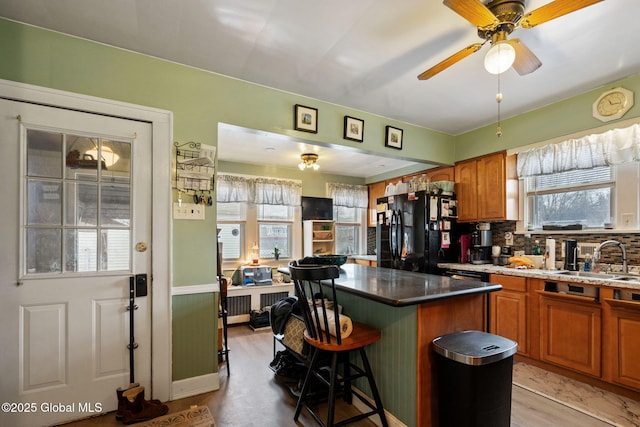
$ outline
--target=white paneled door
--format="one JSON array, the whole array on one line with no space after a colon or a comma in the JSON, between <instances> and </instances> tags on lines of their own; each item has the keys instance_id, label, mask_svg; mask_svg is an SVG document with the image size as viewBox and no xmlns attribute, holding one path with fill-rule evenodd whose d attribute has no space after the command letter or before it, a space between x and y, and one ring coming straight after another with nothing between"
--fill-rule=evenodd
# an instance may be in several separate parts
<instances>
[{"instance_id":1,"label":"white paneled door","mask_svg":"<svg viewBox=\"0 0 640 427\"><path fill-rule=\"evenodd\" d=\"M0 139L2 158L0 200L2 204L0 278L0 390L2 406L0 426L36 426L62 422L116 409L116 388L128 386L130 379L130 362L128 346L130 338L129 303L130 278L136 274L150 273L151 257L151 125L147 123L0 99ZM135 298L134 322L135 354L135 381L150 388L151 360L151 285L148 295Z\"/></svg>"}]
</instances>

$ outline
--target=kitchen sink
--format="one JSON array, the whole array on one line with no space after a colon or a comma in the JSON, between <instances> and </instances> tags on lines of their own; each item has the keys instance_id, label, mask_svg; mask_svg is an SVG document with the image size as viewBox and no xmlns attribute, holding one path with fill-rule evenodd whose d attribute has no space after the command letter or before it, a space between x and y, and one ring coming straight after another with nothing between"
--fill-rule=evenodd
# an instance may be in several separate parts
<instances>
[{"instance_id":1,"label":"kitchen sink","mask_svg":"<svg viewBox=\"0 0 640 427\"><path fill-rule=\"evenodd\" d=\"M614 280L618 280L632 282L636 283L640 283L640 276L636 275L617 275L617 276L612 279Z\"/></svg>"},{"instance_id":2,"label":"kitchen sink","mask_svg":"<svg viewBox=\"0 0 640 427\"><path fill-rule=\"evenodd\" d=\"M577 271L561 270L553 273L553 274L570 276L577 277L593 278L597 279L608 280L618 280L632 282L636 283L640 283L640 275L617 273L619 274L601 273L591 272Z\"/></svg>"},{"instance_id":3,"label":"kitchen sink","mask_svg":"<svg viewBox=\"0 0 640 427\"><path fill-rule=\"evenodd\" d=\"M581 271L576 271L562 270L554 273L555 274L572 276L579 277L594 278L601 279L613 279L619 277L619 275L610 274L604 273L589 272Z\"/></svg>"}]
</instances>

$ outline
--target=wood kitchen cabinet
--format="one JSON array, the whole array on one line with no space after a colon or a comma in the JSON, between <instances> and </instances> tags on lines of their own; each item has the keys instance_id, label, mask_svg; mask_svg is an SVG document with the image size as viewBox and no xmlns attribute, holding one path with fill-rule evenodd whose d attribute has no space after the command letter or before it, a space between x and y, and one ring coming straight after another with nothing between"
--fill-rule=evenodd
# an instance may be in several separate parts
<instances>
[{"instance_id":1,"label":"wood kitchen cabinet","mask_svg":"<svg viewBox=\"0 0 640 427\"><path fill-rule=\"evenodd\" d=\"M456 190L459 203L458 210L458 222L464 222L518 220L518 183L516 171L516 156L507 156L505 152L500 152L456 163L455 168L455 174Z\"/></svg>"},{"instance_id":2,"label":"wood kitchen cabinet","mask_svg":"<svg viewBox=\"0 0 640 427\"><path fill-rule=\"evenodd\" d=\"M417 179L425 174L429 182L442 181L455 181L455 168L452 166L445 166L443 167L435 168L396 178L374 183L368 185L369 196L368 211L368 227L375 227L377 219L376 208L376 202L378 198L383 197L386 189L386 186L391 183L395 184L400 181L404 182L408 182L412 179Z\"/></svg>"},{"instance_id":3,"label":"wood kitchen cabinet","mask_svg":"<svg viewBox=\"0 0 640 427\"><path fill-rule=\"evenodd\" d=\"M557 365L595 377L601 377L602 321L602 310L597 297L581 296L558 292L555 283L548 283L543 290L536 291L539 295L540 329L540 360Z\"/></svg>"},{"instance_id":4,"label":"wood kitchen cabinet","mask_svg":"<svg viewBox=\"0 0 640 427\"><path fill-rule=\"evenodd\" d=\"M458 203L458 222L478 221L478 200L477 167L477 160L469 160L461 162L455 164L455 178Z\"/></svg>"},{"instance_id":5,"label":"wood kitchen cabinet","mask_svg":"<svg viewBox=\"0 0 640 427\"><path fill-rule=\"evenodd\" d=\"M625 300L610 298L603 298L603 307L606 314L604 323L603 352L606 379L611 382L635 389L640 390L640 335L640 301Z\"/></svg>"},{"instance_id":6,"label":"wood kitchen cabinet","mask_svg":"<svg viewBox=\"0 0 640 427\"><path fill-rule=\"evenodd\" d=\"M446 166L425 170L414 174L402 176L402 182L408 182L414 179L418 179L424 174L429 181L429 182L442 181L455 181L455 170L454 166Z\"/></svg>"},{"instance_id":7,"label":"wood kitchen cabinet","mask_svg":"<svg viewBox=\"0 0 640 427\"><path fill-rule=\"evenodd\" d=\"M525 277L508 276L495 274L490 274L490 282L502 285L503 289L497 292L493 292L489 294L490 300L490 320L489 331L494 334L508 338L518 343L518 354L526 356L529 356L528 304L527 281Z\"/></svg>"}]
</instances>

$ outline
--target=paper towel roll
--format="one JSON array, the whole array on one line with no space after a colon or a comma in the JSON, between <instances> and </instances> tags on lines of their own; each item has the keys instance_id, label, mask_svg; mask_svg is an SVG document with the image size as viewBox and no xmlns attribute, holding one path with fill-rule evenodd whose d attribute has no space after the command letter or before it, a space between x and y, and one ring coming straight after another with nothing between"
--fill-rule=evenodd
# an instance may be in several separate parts
<instances>
[{"instance_id":1,"label":"paper towel roll","mask_svg":"<svg viewBox=\"0 0 640 427\"><path fill-rule=\"evenodd\" d=\"M340 314L339 318L340 330L340 335L342 339L346 338L352 333L353 327L351 319L347 316ZM326 310L329 327L329 333L334 336L336 336L335 317L335 313L331 310L328 309ZM325 329L324 321L320 321L323 332ZM312 314L315 322L315 314L312 308ZM318 313L321 317L321 311L319 308Z\"/></svg>"},{"instance_id":2,"label":"paper towel roll","mask_svg":"<svg viewBox=\"0 0 640 427\"><path fill-rule=\"evenodd\" d=\"M555 264L555 252L556 246L555 239L550 238L546 238L546 251L547 255L546 264L546 269L549 270L554 270L556 269Z\"/></svg>"}]
</instances>

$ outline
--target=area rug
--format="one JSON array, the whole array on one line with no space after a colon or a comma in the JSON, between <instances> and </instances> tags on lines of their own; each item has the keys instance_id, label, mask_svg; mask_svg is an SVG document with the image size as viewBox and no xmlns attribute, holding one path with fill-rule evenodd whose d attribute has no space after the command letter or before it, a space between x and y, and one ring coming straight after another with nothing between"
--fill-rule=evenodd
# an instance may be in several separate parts
<instances>
[{"instance_id":1,"label":"area rug","mask_svg":"<svg viewBox=\"0 0 640 427\"><path fill-rule=\"evenodd\" d=\"M134 424L134 426L141 427L215 427L215 422L207 406L192 406L191 408L178 412L169 414L146 422Z\"/></svg>"},{"instance_id":2,"label":"area rug","mask_svg":"<svg viewBox=\"0 0 640 427\"><path fill-rule=\"evenodd\" d=\"M640 426L640 403L633 400L550 372L524 363L515 363L513 371L513 384L564 405L616 426Z\"/></svg>"}]
</instances>

